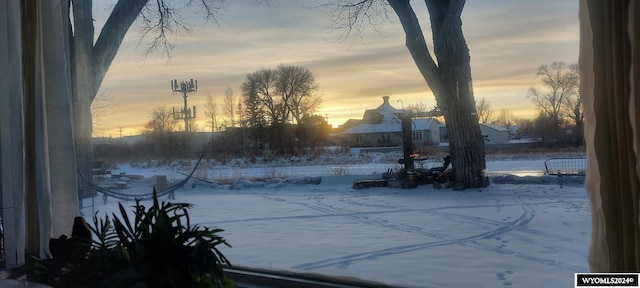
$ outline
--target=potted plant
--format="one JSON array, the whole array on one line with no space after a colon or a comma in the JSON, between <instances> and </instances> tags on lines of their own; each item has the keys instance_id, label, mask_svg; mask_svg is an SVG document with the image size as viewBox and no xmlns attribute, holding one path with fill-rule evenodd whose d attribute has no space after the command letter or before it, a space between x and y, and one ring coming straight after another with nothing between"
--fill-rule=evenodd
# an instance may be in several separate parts
<instances>
[{"instance_id":1,"label":"potted plant","mask_svg":"<svg viewBox=\"0 0 640 288\"><path fill-rule=\"evenodd\" d=\"M138 199L134 206L132 222L123 205L119 204L120 215L113 214L112 220L107 215L103 220L94 215L93 226L87 225L83 218L78 217L75 222L72 236L69 240L64 236L57 239L51 239L50 248L53 258L42 260L36 258L30 277L37 281L57 287L234 287L233 283L224 276L222 266L231 264L218 248L219 244L231 247L224 238L218 235L222 230L191 224L188 211L192 204L181 203L159 202L154 188L152 205L146 208Z\"/></svg>"}]
</instances>

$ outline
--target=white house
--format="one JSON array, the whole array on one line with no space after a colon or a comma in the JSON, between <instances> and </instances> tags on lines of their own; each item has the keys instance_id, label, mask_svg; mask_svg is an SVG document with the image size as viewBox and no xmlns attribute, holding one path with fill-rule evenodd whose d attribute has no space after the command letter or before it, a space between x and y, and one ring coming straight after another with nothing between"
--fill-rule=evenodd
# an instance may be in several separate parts
<instances>
[{"instance_id":1,"label":"white house","mask_svg":"<svg viewBox=\"0 0 640 288\"><path fill-rule=\"evenodd\" d=\"M343 144L354 147L372 147L397 146L402 144L402 139L401 134L402 130L401 123L401 118L407 111L395 108L389 104L389 96L384 96L382 104L378 108L366 110L360 123L334 135L339 138ZM437 145L440 141L439 128L440 122L433 118L412 119L412 129L414 145L418 146L434 144Z\"/></svg>"}]
</instances>

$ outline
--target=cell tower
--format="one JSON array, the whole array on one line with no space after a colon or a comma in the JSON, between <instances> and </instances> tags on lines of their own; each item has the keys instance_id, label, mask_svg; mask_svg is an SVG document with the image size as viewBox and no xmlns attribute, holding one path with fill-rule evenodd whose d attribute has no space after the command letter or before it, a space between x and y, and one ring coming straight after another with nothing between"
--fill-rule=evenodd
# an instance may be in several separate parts
<instances>
[{"instance_id":1,"label":"cell tower","mask_svg":"<svg viewBox=\"0 0 640 288\"><path fill-rule=\"evenodd\" d=\"M188 81L183 81L180 82L176 79L171 80L171 88L173 92L178 93L182 93L184 101L184 108L176 110L174 106L172 109L174 119L184 119L185 131L189 133L190 127L189 122L196 117L196 106L191 107L194 109L189 108L187 101L188 93L195 92L197 91L197 80L191 79Z\"/></svg>"}]
</instances>

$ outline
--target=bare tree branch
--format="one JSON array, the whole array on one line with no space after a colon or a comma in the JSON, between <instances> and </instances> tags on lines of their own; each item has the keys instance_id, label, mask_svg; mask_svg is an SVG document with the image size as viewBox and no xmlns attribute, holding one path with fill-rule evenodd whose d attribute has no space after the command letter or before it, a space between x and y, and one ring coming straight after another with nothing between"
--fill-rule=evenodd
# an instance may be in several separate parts
<instances>
[{"instance_id":1,"label":"bare tree branch","mask_svg":"<svg viewBox=\"0 0 640 288\"><path fill-rule=\"evenodd\" d=\"M276 71L278 79L276 83L276 88L281 97L283 103L295 119L297 123L301 123L302 118L307 114L311 113L315 108L321 104L321 99L313 94L317 87L312 73L307 68L291 65L279 65Z\"/></svg>"},{"instance_id":2,"label":"bare tree branch","mask_svg":"<svg viewBox=\"0 0 640 288\"><path fill-rule=\"evenodd\" d=\"M373 8L390 6L398 17L405 33L405 44L424 79L436 98L437 105L444 114L449 134L449 147L454 167L458 167L455 172L456 186L461 189L468 187L483 187L489 185L486 168L483 137L479 128L473 94L469 50L462 31L461 15L465 2L464 0L425 0L429 15L433 37L433 50L435 59L431 54L418 18L415 13L410 0L386 0L386 2L370 0L352 1L341 1L335 0L333 21L338 23L333 28L344 29L347 36L360 32L361 25L382 20L388 21L388 17L371 20Z\"/></svg>"},{"instance_id":3,"label":"bare tree branch","mask_svg":"<svg viewBox=\"0 0 640 288\"><path fill-rule=\"evenodd\" d=\"M211 119L210 124L212 133L215 132L216 128L217 107L217 105L213 98L212 94L208 94L206 100L204 107L205 105L205 116L206 116Z\"/></svg>"},{"instance_id":4,"label":"bare tree branch","mask_svg":"<svg viewBox=\"0 0 640 288\"><path fill-rule=\"evenodd\" d=\"M281 124L286 122L289 116L293 116L299 125L305 116L310 116L313 112L321 103L321 97L314 94L317 87L312 73L307 69L303 67L288 65L280 65L275 69L263 69L247 75L247 78L243 84L242 88L244 96L249 96L257 98L263 105L267 114L271 119L271 124Z\"/></svg>"},{"instance_id":5,"label":"bare tree branch","mask_svg":"<svg viewBox=\"0 0 640 288\"><path fill-rule=\"evenodd\" d=\"M236 98L232 89L229 85L224 92L223 105L223 110L225 115L229 118L231 127L235 127L236 121L236 109L237 107L235 106L236 102Z\"/></svg>"},{"instance_id":6,"label":"bare tree branch","mask_svg":"<svg viewBox=\"0 0 640 288\"><path fill-rule=\"evenodd\" d=\"M567 66L563 61L556 61L549 65L541 65L538 69L537 73L545 87L544 91L534 87L529 89L529 97L531 97L542 112L551 118L556 130L562 119L564 108L567 104L566 101L572 101L571 98L578 97L579 79L577 64ZM573 110L574 107L569 110Z\"/></svg>"},{"instance_id":7,"label":"bare tree branch","mask_svg":"<svg viewBox=\"0 0 640 288\"><path fill-rule=\"evenodd\" d=\"M475 102L476 109L478 116L479 119L481 123L489 123L489 119L490 119L493 112L488 101L485 97L483 97L478 101L477 99Z\"/></svg>"},{"instance_id":8,"label":"bare tree branch","mask_svg":"<svg viewBox=\"0 0 640 288\"><path fill-rule=\"evenodd\" d=\"M90 100L92 101L96 94L103 80L105 75L115 56L129 28L133 23L142 9L146 4L148 0L136 0L126 1L120 0L114 7L110 15L102 29L97 40L93 45L89 57L93 71L90 71L95 78L92 84L93 94ZM77 29L85 29L84 26L91 25L92 28L94 23L83 23L75 26L76 33L74 33L74 37L88 37L93 42L93 28L90 35ZM74 12L75 10L75 5L78 1L74 1Z\"/></svg>"},{"instance_id":9,"label":"bare tree branch","mask_svg":"<svg viewBox=\"0 0 640 288\"><path fill-rule=\"evenodd\" d=\"M342 33L338 40L344 41L351 39L357 39L361 37L365 28L370 28L375 31L387 22L391 22L393 18L390 13L389 4L384 0L340 0L318 6L332 16L329 27L332 31L339 31Z\"/></svg>"},{"instance_id":10,"label":"bare tree branch","mask_svg":"<svg viewBox=\"0 0 640 288\"><path fill-rule=\"evenodd\" d=\"M104 127L103 119L110 114L112 106L112 102L111 91L108 89L102 88L95 98L91 105L91 115L94 122L93 128L96 133L102 133L107 130L107 127Z\"/></svg>"},{"instance_id":11,"label":"bare tree branch","mask_svg":"<svg viewBox=\"0 0 640 288\"><path fill-rule=\"evenodd\" d=\"M421 74L428 85L434 93L437 103L442 106L446 102L442 99L446 95L444 86L442 82L440 69L433 59L429 50L420 25L418 19L408 1L396 0L388 0L400 20L406 35L405 43ZM448 109L445 107L440 107L444 110Z\"/></svg>"},{"instance_id":12,"label":"bare tree branch","mask_svg":"<svg viewBox=\"0 0 640 288\"><path fill-rule=\"evenodd\" d=\"M121 14L128 14L137 17L139 14L140 24L138 30L140 43L145 42L146 39L151 39L145 51L145 56L157 54L170 58L172 52L175 46L169 38L172 36L178 36L183 33L188 34L195 23L189 21L182 16L184 12L202 14L203 23L215 22L218 26L222 18L221 11L224 11L224 0L185 0L181 1L153 0L134 0L138 6L136 9L119 13L112 12L111 16L117 16ZM123 3L129 6L129 1L120 0L117 5ZM124 31L128 30L130 23Z\"/></svg>"}]
</instances>

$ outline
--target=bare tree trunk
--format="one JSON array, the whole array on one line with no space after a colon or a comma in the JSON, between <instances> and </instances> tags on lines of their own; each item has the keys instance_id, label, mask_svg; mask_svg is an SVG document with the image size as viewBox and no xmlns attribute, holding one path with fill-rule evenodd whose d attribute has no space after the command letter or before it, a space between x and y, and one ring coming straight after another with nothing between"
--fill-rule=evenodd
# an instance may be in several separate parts
<instances>
[{"instance_id":1,"label":"bare tree trunk","mask_svg":"<svg viewBox=\"0 0 640 288\"><path fill-rule=\"evenodd\" d=\"M92 14L92 0L73 0L74 26L74 34L72 46L72 57L73 61L72 70L72 94L74 122L74 137L76 148L77 169L87 177L91 177L91 148L92 120L90 112L91 101L95 95L91 92L93 84L93 72L91 68L91 62L93 47L94 28ZM81 182L78 188L83 191L88 192L89 187Z\"/></svg>"},{"instance_id":2,"label":"bare tree trunk","mask_svg":"<svg viewBox=\"0 0 640 288\"><path fill-rule=\"evenodd\" d=\"M483 187L490 185L486 172L484 146L484 141L479 128L478 120L474 113L475 109L469 106L469 102L457 99L457 97L447 97L446 99L449 109L445 110L445 117L449 139L449 149L456 181L456 188ZM469 83L465 83L458 86L460 99L473 98Z\"/></svg>"},{"instance_id":3,"label":"bare tree trunk","mask_svg":"<svg viewBox=\"0 0 640 288\"><path fill-rule=\"evenodd\" d=\"M472 87L469 50L462 32L461 14L465 1L461 0L443 1L426 1L429 11L434 39L434 51L438 61L438 66L432 59L417 18L409 2L405 0L387 0L398 16L406 34L406 45L425 80L433 92L439 107L444 113L449 139L449 146L456 182L456 188L484 187L489 185L485 162L484 143L479 127Z\"/></svg>"},{"instance_id":4,"label":"bare tree trunk","mask_svg":"<svg viewBox=\"0 0 640 288\"><path fill-rule=\"evenodd\" d=\"M92 13L92 0L73 0L73 27L74 33L72 46L72 94L74 114L74 137L76 148L78 170L87 176L91 177L91 161L92 157L91 140L93 129L93 122L90 108L109 67L115 57L125 35L129 28L133 23L148 0L121 1L117 3L102 30L94 46L94 29ZM81 185L80 189L87 191L88 187Z\"/></svg>"}]
</instances>

